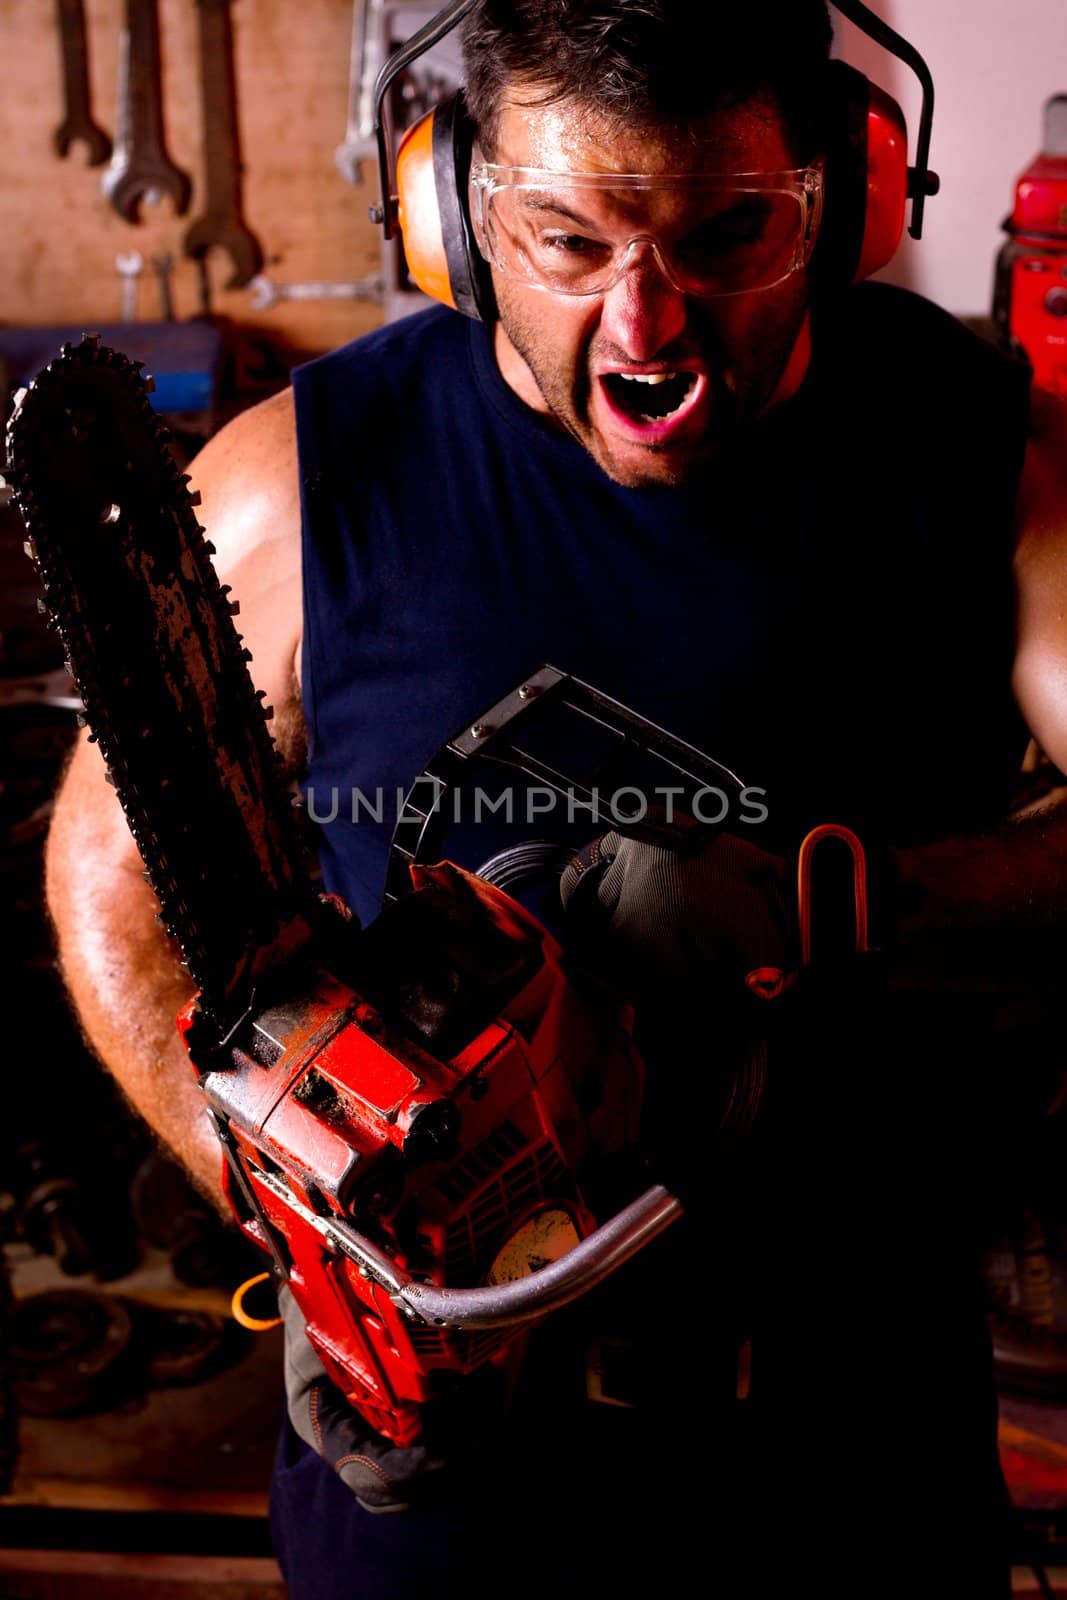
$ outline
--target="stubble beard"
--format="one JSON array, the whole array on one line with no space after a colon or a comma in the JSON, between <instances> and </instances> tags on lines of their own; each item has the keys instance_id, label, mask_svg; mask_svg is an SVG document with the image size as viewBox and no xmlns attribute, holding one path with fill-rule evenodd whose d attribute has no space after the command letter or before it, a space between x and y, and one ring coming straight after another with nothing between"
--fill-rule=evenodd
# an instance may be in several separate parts
<instances>
[{"instance_id":1,"label":"stubble beard","mask_svg":"<svg viewBox=\"0 0 1067 1600\"><path fill-rule=\"evenodd\" d=\"M793 295L777 300L743 366L731 371L714 328L695 311L695 347L705 354L711 393L712 424L703 440L693 445L684 457L672 461L670 446L648 446L650 469L646 475L620 469L589 421L590 370L596 346L585 347L580 353L583 360L573 371L561 367L555 353L546 348L539 326L498 284L498 311L505 334L527 367L552 417L593 459L612 480L628 488L679 486L714 465L736 441L737 435L756 420L774 396L804 322L808 304L807 287L799 273Z\"/></svg>"}]
</instances>

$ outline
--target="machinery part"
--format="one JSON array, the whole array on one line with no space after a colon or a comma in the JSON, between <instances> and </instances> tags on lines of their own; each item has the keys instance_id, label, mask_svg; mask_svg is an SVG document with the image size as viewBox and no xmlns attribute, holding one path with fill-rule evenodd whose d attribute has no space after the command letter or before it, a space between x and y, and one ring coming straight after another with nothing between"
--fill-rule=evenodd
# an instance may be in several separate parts
<instances>
[{"instance_id":1,"label":"machinery part","mask_svg":"<svg viewBox=\"0 0 1067 1600\"><path fill-rule=\"evenodd\" d=\"M159 291L161 320L169 322L174 320L174 309L171 286L171 277L174 263L172 255L168 252L151 258L151 267L156 277Z\"/></svg>"},{"instance_id":2,"label":"machinery part","mask_svg":"<svg viewBox=\"0 0 1067 1600\"><path fill-rule=\"evenodd\" d=\"M380 10L380 4L373 0L354 0L350 62L348 116L344 141L335 149L335 164L340 175L350 184L359 185L363 177L362 162L377 159L377 145L374 129L373 85L382 61L381 29L371 25L371 12Z\"/></svg>"},{"instance_id":3,"label":"machinery part","mask_svg":"<svg viewBox=\"0 0 1067 1600\"><path fill-rule=\"evenodd\" d=\"M229 290L245 286L263 266L263 253L259 242L241 215L241 164L232 29L229 0L197 0L203 128L203 153L206 199L203 214L188 227L182 244L185 255L201 260L216 245L229 253L233 269L225 287Z\"/></svg>"},{"instance_id":4,"label":"machinery part","mask_svg":"<svg viewBox=\"0 0 1067 1600\"><path fill-rule=\"evenodd\" d=\"M227 1367L248 1348L247 1332L232 1322L212 1313L184 1308L167 1308L138 1304L133 1309L135 1335L151 1387L171 1387L191 1384L202 1381Z\"/></svg>"},{"instance_id":5,"label":"machinery part","mask_svg":"<svg viewBox=\"0 0 1067 1600\"><path fill-rule=\"evenodd\" d=\"M10 1345L17 1405L24 1414L44 1417L77 1416L118 1406L136 1390L132 1319L124 1303L117 1297L84 1290L52 1290L14 1301L10 1329Z\"/></svg>"},{"instance_id":6,"label":"machinery part","mask_svg":"<svg viewBox=\"0 0 1067 1600\"><path fill-rule=\"evenodd\" d=\"M338 299L366 300L380 302L384 294L384 284L380 275L370 275L362 280L348 281L325 281L283 284L275 282L263 274L255 274L248 285L252 293L251 306L257 310L269 309L282 301Z\"/></svg>"},{"instance_id":7,"label":"machinery part","mask_svg":"<svg viewBox=\"0 0 1067 1600\"><path fill-rule=\"evenodd\" d=\"M94 1264L92 1246L82 1232L82 1215L85 1197L74 1180L69 1178L57 1178L42 1184L27 1197L22 1209L22 1228L27 1239L39 1253L53 1255L61 1272L69 1276L79 1276L89 1272Z\"/></svg>"},{"instance_id":8,"label":"machinery part","mask_svg":"<svg viewBox=\"0 0 1067 1600\"><path fill-rule=\"evenodd\" d=\"M116 270L122 280L121 320L125 323L132 323L136 321L137 294L137 281L143 270L144 263L142 255L137 251L119 253L115 260Z\"/></svg>"},{"instance_id":9,"label":"machinery part","mask_svg":"<svg viewBox=\"0 0 1067 1600\"><path fill-rule=\"evenodd\" d=\"M20 391L7 429L11 475L48 606L57 619L90 724L110 769L161 904L164 924L177 941L207 1013L225 1034L247 1011L261 970L291 954L307 939L314 896L303 870L304 854L272 741L246 666L249 658L231 621L233 609L213 570L187 482L166 445L167 431L152 409L139 366L87 336L78 346L68 345L28 390ZM112 619L89 631L84 620L94 611Z\"/></svg>"},{"instance_id":10,"label":"machinery part","mask_svg":"<svg viewBox=\"0 0 1067 1600\"><path fill-rule=\"evenodd\" d=\"M176 214L181 215L188 209L192 185L188 175L174 164L165 150L158 0L125 0L125 22L121 33L117 125L114 151L100 182L104 194L120 217L133 224L141 221L140 209L142 200L154 203L164 194L172 200Z\"/></svg>"},{"instance_id":11,"label":"machinery part","mask_svg":"<svg viewBox=\"0 0 1067 1600\"><path fill-rule=\"evenodd\" d=\"M35 1253L52 1256L61 1272L73 1277L91 1273L99 1279L114 1279L132 1270L137 1250L122 1188L112 1179L117 1158L121 1162L121 1150L112 1144L106 1173L87 1172L77 1152L48 1130L40 1128L7 1154L5 1166L10 1178L17 1234ZM33 985L30 973L22 973L22 986L32 998L43 1000L56 991L55 986ZM67 1096L72 1108L97 1117L101 1136L108 1128L100 1118L106 1107L93 1101L79 1106ZM37 1107L21 1106L19 1122L23 1126L42 1114ZM63 1035L52 1033L49 1043L59 1048ZM57 1078L56 1087L62 1092L67 1086Z\"/></svg>"},{"instance_id":12,"label":"machinery part","mask_svg":"<svg viewBox=\"0 0 1067 1600\"><path fill-rule=\"evenodd\" d=\"M87 165L96 166L105 163L112 153L112 139L92 118L86 27L83 0L57 0L57 14L61 45L65 106L63 120L53 134L54 147L59 157L66 157L73 142L85 143L87 153Z\"/></svg>"},{"instance_id":13,"label":"machinery part","mask_svg":"<svg viewBox=\"0 0 1067 1600\"><path fill-rule=\"evenodd\" d=\"M129 1191L131 1209L141 1235L151 1245L169 1254L172 1272L179 1282L192 1286L231 1285L241 1274L249 1272L258 1255L233 1227L226 1224L215 1209L196 1190L181 1167L158 1150L150 1150L132 1176Z\"/></svg>"}]
</instances>

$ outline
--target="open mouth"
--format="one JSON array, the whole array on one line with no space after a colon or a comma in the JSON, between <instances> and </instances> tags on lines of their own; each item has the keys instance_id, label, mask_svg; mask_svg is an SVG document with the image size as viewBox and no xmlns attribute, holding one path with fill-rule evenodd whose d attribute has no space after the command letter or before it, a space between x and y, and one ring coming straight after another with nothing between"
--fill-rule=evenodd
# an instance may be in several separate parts
<instances>
[{"instance_id":1,"label":"open mouth","mask_svg":"<svg viewBox=\"0 0 1067 1600\"><path fill-rule=\"evenodd\" d=\"M635 423L656 423L668 420L683 408L697 381L694 372L679 371L627 375L620 373L605 373L601 380L613 407Z\"/></svg>"}]
</instances>

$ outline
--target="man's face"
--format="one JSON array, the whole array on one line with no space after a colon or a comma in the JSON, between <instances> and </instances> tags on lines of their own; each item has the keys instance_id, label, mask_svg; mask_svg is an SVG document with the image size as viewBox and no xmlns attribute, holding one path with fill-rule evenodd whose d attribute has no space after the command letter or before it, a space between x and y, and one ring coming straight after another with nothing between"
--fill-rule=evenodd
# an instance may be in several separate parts
<instances>
[{"instance_id":1,"label":"man's face","mask_svg":"<svg viewBox=\"0 0 1067 1600\"><path fill-rule=\"evenodd\" d=\"M619 281L598 295L568 295L528 285L492 269L500 317L494 337L503 376L527 403L550 414L582 444L610 477L629 488L679 483L714 455L734 429L795 389L807 360L807 274L799 269L773 288L712 298L686 293L668 281L649 246L636 246ZM694 175L783 171L797 166L776 113L751 104L710 116L680 129L646 127L620 131L574 101L538 107L516 93L502 110L494 164L564 173ZM702 224L708 202L697 181L691 193L684 187L629 191L616 233L661 238L668 250ZM611 202L603 192L587 202L598 224Z\"/></svg>"}]
</instances>

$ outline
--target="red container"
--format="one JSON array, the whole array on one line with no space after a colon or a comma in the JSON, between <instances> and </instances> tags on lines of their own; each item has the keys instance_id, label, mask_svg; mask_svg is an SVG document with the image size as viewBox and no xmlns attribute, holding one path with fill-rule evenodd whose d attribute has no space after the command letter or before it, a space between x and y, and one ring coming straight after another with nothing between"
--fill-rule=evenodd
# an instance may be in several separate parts
<instances>
[{"instance_id":1,"label":"red container","mask_svg":"<svg viewBox=\"0 0 1067 1600\"><path fill-rule=\"evenodd\" d=\"M996 267L993 315L1005 343L1030 363L1037 386L1067 395L1067 94L1051 98L1045 105L1044 147L1018 179L1014 209L1003 225L1009 237L999 253Z\"/></svg>"}]
</instances>

